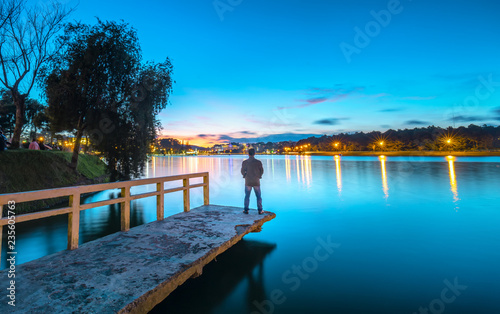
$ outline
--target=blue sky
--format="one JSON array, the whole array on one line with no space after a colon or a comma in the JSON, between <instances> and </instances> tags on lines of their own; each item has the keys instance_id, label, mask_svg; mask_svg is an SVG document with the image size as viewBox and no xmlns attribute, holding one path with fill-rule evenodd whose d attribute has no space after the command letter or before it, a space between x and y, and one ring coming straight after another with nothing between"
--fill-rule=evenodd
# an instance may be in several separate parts
<instances>
[{"instance_id":1,"label":"blue sky","mask_svg":"<svg viewBox=\"0 0 500 314\"><path fill-rule=\"evenodd\" d=\"M188 140L194 144L211 144L223 140L270 139L274 140L297 139L305 135L420 127L433 124L440 126L478 124L498 124L500 119L494 110L500 106L500 18L500 1L435 1L423 0L381 1L343 0L321 1L276 0L272 1L255 0L113 1L81 0L70 19L94 24L96 16L103 20L123 20L137 29L145 60L163 61L168 55L173 62L175 84L170 106L159 115L164 127L163 134ZM77 1L65 0L66 5L75 5Z\"/></svg>"}]
</instances>

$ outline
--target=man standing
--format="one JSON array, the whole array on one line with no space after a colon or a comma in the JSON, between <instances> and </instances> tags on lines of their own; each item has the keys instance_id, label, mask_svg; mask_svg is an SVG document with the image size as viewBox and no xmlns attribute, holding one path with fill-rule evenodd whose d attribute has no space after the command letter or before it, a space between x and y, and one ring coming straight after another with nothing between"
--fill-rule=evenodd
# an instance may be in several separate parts
<instances>
[{"instance_id":1,"label":"man standing","mask_svg":"<svg viewBox=\"0 0 500 314\"><path fill-rule=\"evenodd\" d=\"M257 198L258 213L263 214L262 202L260 184L260 180L262 177L264 170L261 161L255 159L255 149L252 148L248 150L249 158L243 161L241 171L241 173L245 179L245 186L244 213L248 215L249 207L250 195L253 188Z\"/></svg>"}]
</instances>

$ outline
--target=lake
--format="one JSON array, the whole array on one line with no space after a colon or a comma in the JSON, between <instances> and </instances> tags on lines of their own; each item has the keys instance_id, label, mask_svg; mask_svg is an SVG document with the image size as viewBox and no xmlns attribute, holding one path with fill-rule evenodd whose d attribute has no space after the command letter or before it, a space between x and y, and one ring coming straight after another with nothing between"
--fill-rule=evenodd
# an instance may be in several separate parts
<instances>
[{"instance_id":1,"label":"lake","mask_svg":"<svg viewBox=\"0 0 500 314\"><path fill-rule=\"evenodd\" d=\"M500 295L500 157L324 157L298 156L257 156L263 163L262 194L264 209L277 213L276 219L265 224L261 232L247 235L242 241L205 267L203 276L188 281L154 309L155 314L169 309L169 313L427 313L492 313L500 313L500 305L497 300ZM154 157L148 164L145 177L165 176L184 173L210 171L210 203L243 207L243 180L239 171L244 156L215 156L211 157ZM18 262L24 262L65 249L67 241L67 217L58 217L17 225ZM120 230L119 207L115 205L81 212L80 242L86 242ZM156 199L133 201L131 215L131 226L154 221L156 217ZM165 215L182 212L182 192L165 195ZM191 190L191 207L203 205L202 189ZM90 197L93 201L117 196L118 191L106 191ZM256 214L256 196L252 195L250 207L254 209L250 214ZM5 269L5 250L1 264ZM148 190L144 188L131 193Z\"/></svg>"}]
</instances>

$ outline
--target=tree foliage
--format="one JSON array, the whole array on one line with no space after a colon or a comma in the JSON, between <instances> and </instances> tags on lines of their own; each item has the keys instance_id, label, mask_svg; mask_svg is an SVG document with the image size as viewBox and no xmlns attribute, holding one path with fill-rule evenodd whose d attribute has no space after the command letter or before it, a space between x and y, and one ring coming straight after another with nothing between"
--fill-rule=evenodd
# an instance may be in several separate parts
<instances>
[{"instance_id":1,"label":"tree foliage","mask_svg":"<svg viewBox=\"0 0 500 314\"><path fill-rule=\"evenodd\" d=\"M101 152L106 159L113 179L123 179L139 176L142 172L147 156L149 145L154 141L159 123L155 116L167 105L172 86L171 76L172 66L168 58L162 63L141 63L141 52L136 31L126 23L104 22L99 20L96 25L91 26L79 23L68 24L63 35L59 39L63 48L44 71L44 84L49 106L48 113L53 130L76 132L76 143L73 154L72 165L76 168L80 143L84 132L89 135L93 148Z\"/></svg>"},{"instance_id":2,"label":"tree foliage","mask_svg":"<svg viewBox=\"0 0 500 314\"><path fill-rule=\"evenodd\" d=\"M294 145L299 146L310 144L310 150L317 151L361 151L365 150L372 151L425 151L429 150L438 151L471 151L495 149L500 148L500 126L491 126L487 125L479 126L471 124L467 127L449 128L444 128L433 126L419 128L399 130L389 130L385 132L374 131L366 133L362 132L344 133L330 136L312 137L300 140Z\"/></svg>"},{"instance_id":3,"label":"tree foliage","mask_svg":"<svg viewBox=\"0 0 500 314\"><path fill-rule=\"evenodd\" d=\"M26 132L30 129L36 133L36 128L43 128L47 123L47 118L45 114L46 105L45 106L35 99L27 98L25 101L25 122L23 125L22 132ZM16 107L14 103L11 91L3 89L0 89L0 127L5 131L3 132L12 136L13 135L16 116Z\"/></svg>"}]
</instances>

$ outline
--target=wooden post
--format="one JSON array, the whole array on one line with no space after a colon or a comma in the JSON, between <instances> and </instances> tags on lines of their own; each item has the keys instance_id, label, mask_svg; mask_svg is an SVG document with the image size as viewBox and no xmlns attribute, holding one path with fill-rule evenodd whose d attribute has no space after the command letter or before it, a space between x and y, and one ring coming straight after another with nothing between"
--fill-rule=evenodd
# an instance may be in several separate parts
<instances>
[{"instance_id":1,"label":"wooden post","mask_svg":"<svg viewBox=\"0 0 500 314\"><path fill-rule=\"evenodd\" d=\"M130 186L127 186L121 189L121 197L124 197L124 201L121 204L121 231L128 231L130 228Z\"/></svg>"},{"instance_id":2,"label":"wooden post","mask_svg":"<svg viewBox=\"0 0 500 314\"><path fill-rule=\"evenodd\" d=\"M183 183L184 191L183 189L184 201L184 212L189 212L190 210L190 195L189 182L189 178L185 178L183 179Z\"/></svg>"},{"instance_id":3,"label":"wooden post","mask_svg":"<svg viewBox=\"0 0 500 314\"><path fill-rule=\"evenodd\" d=\"M209 205L209 174L207 173L203 178L203 182L205 185L203 188L204 201L204 205Z\"/></svg>"},{"instance_id":4,"label":"wooden post","mask_svg":"<svg viewBox=\"0 0 500 314\"><path fill-rule=\"evenodd\" d=\"M1 255L2 249L1 251L2 246L3 236L3 226L0 226L0 262L1 260ZM0 220L3 216L3 206L4 205L0 204Z\"/></svg>"},{"instance_id":5,"label":"wooden post","mask_svg":"<svg viewBox=\"0 0 500 314\"><path fill-rule=\"evenodd\" d=\"M157 183L157 191L161 192L159 193L161 194L157 195L157 220L163 220L164 218L164 181Z\"/></svg>"},{"instance_id":6,"label":"wooden post","mask_svg":"<svg viewBox=\"0 0 500 314\"><path fill-rule=\"evenodd\" d=\"M81 193L77 192L69 197L69 204L72 208L72 211L68 215L68 250L73 250L78 248L79 236L79 231L80 209L80 194Z\"/></svg>"}]
</instances>

